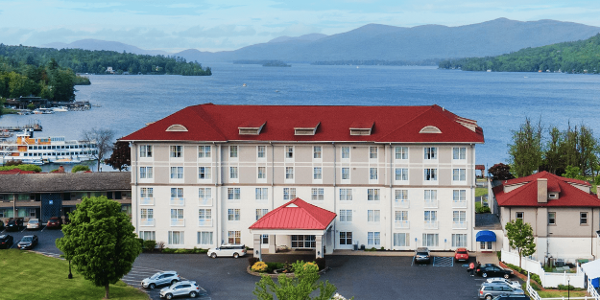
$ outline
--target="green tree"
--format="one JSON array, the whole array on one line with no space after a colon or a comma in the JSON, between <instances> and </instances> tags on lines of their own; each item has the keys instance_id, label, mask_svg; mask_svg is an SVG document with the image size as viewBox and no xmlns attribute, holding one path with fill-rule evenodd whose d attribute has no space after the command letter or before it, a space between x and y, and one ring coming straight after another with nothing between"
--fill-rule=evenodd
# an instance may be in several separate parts
<instances>
[{"instance_id":1,"label":"green tree","mask_svg":"<svg viewBox=\"0 0 600 300\"><path fill-rule=\"evenodd\" d=\"M549 139L546 144L544 154L544 168L549 172L555 174L562 172L565 168L564 158L562 154L561 148L564 143L563 135L557 127L552 127L549 131Z\"/></svg>"},{"instance_id":2,"label":"green tree","mask_svg":"<svg viewBox=\"0 0 600 300\"><path fill-rule=\"evenodd\" d=\"M75 165L71 170L72 173L76 173L82 171L90 171L90 168L88 166L84 165Z\"/></svg>"},{"instance_id":3,"label":"green tree","mask_svg":"<svg viewBox=\"0 0 600 300\"><path fill-rule=\"evenodd\" d=\"M512 179L515 177L511 174L510 170L511 166L502 163L498 163L488 169L488 173L492 175L494 181L495 180L505 180Z\"/></svg>"},{"instance_id":4,"label":"green tree","mask_svg":"<svg viewBox=\"0 0 600 300\"><path fill-rule=\"evenodd\" d=\"M581 171L579 167L573 166L567 166L565 171L566 172L562 174L562 177L571 178L581 180L586 180L586 177L581 175Z\"/></svg>"},{"instance_id":5,"label":"green tree","mask_svg":"<svg viewBox=\"0 0 600 300\"><path fill-rule=\"evenodd\" d=\"M525 123L521 125L519 131L513 131L513 144L509 144L509 152L512 162L512 172L517 177L522 177L530 175L537 170L542 163L542 130L541 121L536 125L532 125L530 119L526 118Z\"/></svg>"},{"instance_id":6,"label":"green tree","mask_svg":"<svg viewBox=\"0 0 600 300\"><path fill-rule=\"evenodd\" d=\"M510 247L517 250L520 258L532 255L536 252L536 245L534 242L533 229L529 223L524 223L522 219L518 219L508 222L505 226L505 228ZM519 267L521 267L521 260L519 260Z\"/></svg>"},{"instance_id":7,"label":"green tree","mask_svg":"<svg viewBox=\"0 0 600 300\"><path fill-rule=\"evenodd\" d=\"M256 283L256 287L253 293L259 300L271 300L275 299L298 300L307 300L311 299L318 300L330 300L337 288L327 281L317 283L320 277L318 273L318 266L313 263L305 263L301 260L293 264L295 278L286 277L284 273L278 277L276 284L270 276L263 276L260 281ZM313 298L309 295L318 289L320 293Z\"/></svg>"},{"instance_id":8,"label":"green tree","mask_svg":"<svg viewBox=\"0 0 600 300\"><path fill-rule=\"evenodd\" d=\"M104 163L120 171L126 170L131 164L131 151L129 145L129 143L125 142L116 142L112 149L112 153L109 159L105 159Z\"/></svg>"},{"instance_id":9,"label":"green tree","mask_svg":"<svg viewBox=\"0 0 600 300\"><path fill-rule=\"evenodd\" d=\"M117 202L103 197L84 198L70 217L71 223L62 227L64 237L59 239L56 243L60 250L72 259L77 271L86 279L92 281L95 286L105 286L105 299L109 299L109 284L115 284L131 270L134 261L141 252L141 246L134 232L134 228L128 215L121 211L121 205Z\"/></svg>"}]
</instances>

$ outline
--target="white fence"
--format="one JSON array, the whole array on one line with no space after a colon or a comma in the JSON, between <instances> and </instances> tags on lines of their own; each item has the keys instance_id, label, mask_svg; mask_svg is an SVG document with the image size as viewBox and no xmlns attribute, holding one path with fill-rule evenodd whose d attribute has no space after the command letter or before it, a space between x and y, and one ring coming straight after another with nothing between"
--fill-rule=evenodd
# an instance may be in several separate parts
<instances>
[{"instance_id":1,"label":"white fence","mask_svg":"<svg viewBox=\"0 0 600 300\"><path fill-rule=\"evenodd\" d=\"M534 290L530 284L530 279L529 273L528 276L526 284L526 289L529 294L531 299L536 300L565 300L565 298L564 297L554 298L541 298L538 293ZM600 296L593 286L591 280L588 279L588 293L592 296L576 297L570 297L567 299L571 299L575 300L577 299L590 300L600 300Z\"/></svg>"},{"instance_id":2,"label":"white fence","mask_svg":"<svg viewBox=\"0 0 600 300\"><path fill-rule=\"evenodd\" d=\"M585 277L583 271L578 265L577 269L577 273L569 273L565 272L561 273L546 273L540 262L526 258L521 258L521 268L539 276L543 287L548 288L555 288L559 285L570 285L576 288L585 288ZM507 263L514 265L519 266L519 258L518 253L501 250L501 260Z\"/></svg>"}]
</instances>

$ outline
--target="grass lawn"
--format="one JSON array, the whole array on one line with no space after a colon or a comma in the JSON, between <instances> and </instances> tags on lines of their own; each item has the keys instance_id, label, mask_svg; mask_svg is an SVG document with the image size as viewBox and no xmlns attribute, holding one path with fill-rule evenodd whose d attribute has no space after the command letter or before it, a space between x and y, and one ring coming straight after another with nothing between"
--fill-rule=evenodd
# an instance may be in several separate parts
<instances>
[{"instance_id":1,"label":"grass lawn","mask_svg":"<svg viewBox=\"0 0 600 300\"><path fill-rule=\"evenodd\" d=\"M567 291L565 290L547 290L545 291L537 291L539 296L542 298L556 298L565 297L566 300L567 295ZM587 291L570 291L570 297L583 297L587 295Z\"/></svg>"},{"instance_id":2,"label":"grass lawn","mask_svg":"<svg viewBox=\"0 0 600 300\"><path fill-rule=\"evenodd\" d=\"M475 197L483 196L488 194L488 189L486 188L476 188L476 192Z\"/></svg>"},{"instance_id":3,"label":"grass lawn","mask_svg":"<svg viewBox=\"0 0 600 300\"><path fill-rule=\"evenodd\" d=\"M14 249L7 250L0 250L0 271L2 275L0 299L103 299L105 292L104 287L96 287L90 281L86 280L72 268L73 279L68 279L68 261L48 257L31 252ZM111 299L149 299L147 294L120 281L114 285L110 285L109 295Z\"/></svg>"}]
</instances>

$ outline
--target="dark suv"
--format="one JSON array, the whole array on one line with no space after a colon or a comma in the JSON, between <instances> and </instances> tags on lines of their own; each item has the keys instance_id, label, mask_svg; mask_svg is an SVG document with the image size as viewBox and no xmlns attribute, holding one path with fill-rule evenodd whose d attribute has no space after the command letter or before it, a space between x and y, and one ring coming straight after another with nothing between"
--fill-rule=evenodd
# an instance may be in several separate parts
<instances>
[{"instance_id":1,"label":"dark suv","mask_svg":"<svg viewBox=\"0 0 600 300\"><path fill-rule=\"evenodd\" d=\"M0 248L4 248L7 249L11 247L13 243L13 237L10 235L0 235Z\"/></svg>"},{"instance_id":2,"label":"dark suv","mask_svg":"<svg viewBox=\"0 0 600 300\"><path fill-rule=\"evenodd\" d=\"M415 254L414 258L416 263L430 263L430 252L428 248L426 247L418 247L415 252Z\"/></svg>"},{"instance_id":3,"label":"dark suv","mask_svg":"<svg viewBox=\"0 0 600 300\"><path fill-rule=\"evenodd\" d=\"M18 231L24 227L23 222L23 218L10 218L9 221L6 226L6 230L9 231Z\"/></svg>"}]
</instances>

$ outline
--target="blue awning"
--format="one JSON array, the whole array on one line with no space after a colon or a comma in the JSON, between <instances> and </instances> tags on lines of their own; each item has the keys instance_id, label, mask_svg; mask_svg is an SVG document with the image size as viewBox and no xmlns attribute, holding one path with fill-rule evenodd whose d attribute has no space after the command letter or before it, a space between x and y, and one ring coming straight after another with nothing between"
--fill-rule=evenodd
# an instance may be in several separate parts
<instances>
[{"instance_id":1,"label":"blue awning","mask_svg":"<svg viewBox=\"0 0 600 300\"><path fill-rule=\"evenodd\" d=\"M488 230L484 230L479 232L476 234L476 241L479 242L495 242L496 240L496 236L494 232Z\"/></svg>"}]
</instances>

